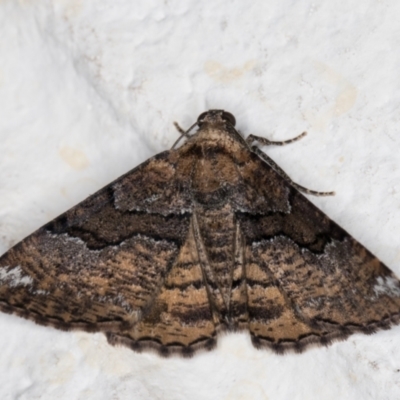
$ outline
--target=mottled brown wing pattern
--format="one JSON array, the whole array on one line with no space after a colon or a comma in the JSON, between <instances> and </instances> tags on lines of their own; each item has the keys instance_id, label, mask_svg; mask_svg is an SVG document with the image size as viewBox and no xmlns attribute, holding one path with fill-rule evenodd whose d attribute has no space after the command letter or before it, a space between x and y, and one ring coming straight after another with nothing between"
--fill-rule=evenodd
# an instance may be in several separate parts
<instances>
[{"instance_id":1,"label":"mottled brown wing pattern","mask_svg":"<svg viewBox=\"0 0 400 400\"><path fill-rule=\"evenodd\" d=\"M180 182L169 152L154 157L81 203L31 235L0 258L0 310L29 318L39 323L64 329L77 328L92 331L112 331L133 325L149 310L180 250L187 237L190 223L190 214L181 213L181 208L190 206L189 200L177 190L165 191L165 185L175 185L183 189L186 182ZM170 213L159 214L159 203L167 201L170 206ZM151 176L151 181L146 181L145 176ZM145 213L144 208L151 211Z\"/></svg>"},{"instance_id":2,"label":"mottled brown wing pattern","mask_svg":"<svg viewBox=\"0 0 400 400\"><path fill-rule=\"evenodd\" d=\"M138 351L151 347L163 355L178 354L188 356L200 349L213 349L219 331L249 330L255 347L268 347L279 353L289 350L301 351L311 344L328 344L334 339L342 339L354 332L370 333L400 321L400 282L388 268L297 191L284 175L261 159L262 153L254 152L234 128L234 117L220 109L202 113L198 120L199 130L179 148L155 156L34 233L0 258L0 310L32 319L39 323L63 329L76 328L91 331L104 331L110 344L121 344Z\"/></svg>"},{"instance_id":3,"label":"mottled brown wing pattern","mask_svg":"<svg viewBox=\"0 0 400 400\"><path fill-rule=\"evenodd\" d=\"M118 333L110 333L106 336L111 344L123 344L137 351L149 348L155 349L164 356L175 353L190 357L197 349L204 348L210 349L215 347L217 330L219 325L219 320L209 301L208 287L204 284L204 277L192 225L189 230L187 239L180 252L173 266L167 275L162 288L156 297L151 309L140 322L128 329L122 330Z\"/></svg>"},{"instance_id":4,"label":"mottled brown wing pattern","mask_svg":"<svg viewBox=\"0 0 400 400\"><path fill-rule=\"evenodd\" d=\"M355 332L373 333L379 328L387 328L400 320L400 283L393 273L373 255L284 180L278 177L281 183L275 182L274 186L281 186L280 192L288 195L280 197L287 200L288 210L283 211L270 208L261 213L253 212L239 213L238 217L246 248L246 274L249 312L249 328L255 347L269 347L280 353L290 349L301 351L311 343L328 344L334 339L343 339ZM267 177L271 172L271 168L259 159L253 158L254 167L260 175L263 169Z\"/></svg>"}]
</instances>

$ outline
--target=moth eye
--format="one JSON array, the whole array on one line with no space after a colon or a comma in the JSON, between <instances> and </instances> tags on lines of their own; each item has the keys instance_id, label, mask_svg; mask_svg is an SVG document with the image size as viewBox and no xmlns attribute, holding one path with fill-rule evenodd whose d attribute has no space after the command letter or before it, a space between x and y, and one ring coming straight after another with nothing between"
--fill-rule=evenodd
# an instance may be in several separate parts
<instances>
[{"instance_id":1,"label":"moth eye","mask_svg":"<svg viewBox=\"0 0 400 400\"><path fill-rule=\"evenodd\" d=\"M222 117L225 121L229 122L232 126L235 126L236 122L235 118L231 113L223 111Z\"/></svg>"},{"instance_id":2,"label":"moth eye","mask_svg":"<svg viewBox=\"0 0 400 400\"><path fill-rule=\"evenodd\" d=\"M205 111L207 112L203 112L202 115L201 113L197 120L197 124L200 125L203 121L204 117L208 114L208 111Z\"/></svg>"},{"instance_id":3,"label":"moth eye","mask_svg":"<svg viewBox=\"0 0 400 400\"><path fill-rule=\"evenodd\" d=\"M197 120L197 124L200 126L204 121L205 117L209 114L212 119L212 117L216 117L219 113L220 116L224 121L229 123L230 125L235 126L236 122L235 118L231 113L221 110L211 110L204 112L199 116Z\"/></svg>"}]
</instances>

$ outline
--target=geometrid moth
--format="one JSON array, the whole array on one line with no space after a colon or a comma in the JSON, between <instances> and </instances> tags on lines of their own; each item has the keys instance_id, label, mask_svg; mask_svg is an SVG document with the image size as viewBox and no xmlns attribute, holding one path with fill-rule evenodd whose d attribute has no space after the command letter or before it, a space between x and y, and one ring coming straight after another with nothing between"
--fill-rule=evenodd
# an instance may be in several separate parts
<instances>
[{"instance_id":1,"label":"geometrid moth","mask_svg":"<svg viewBox=\"0 0 400 400\"><path fill-rule=\"evenodd\" d=\"M24 239L0 258L0 310L61 329L79 329L92 332L103 331L111 344L123 344L135 350L154 348L164 355L175 353L190 355L197 349L213 349L219 330L248 330L256 348L266 347L280 353L289 350L301 351L311 344L328 344L335 339L343 339L355 332L371 333L399 322L400 306L400 282L388 268L300 193L327 194L310 191L296 184L264 153L251 143L257 141L263 145L289 143L303 136L284 142L274 142L250 135L246 140L235 128L235 119L230 113L220 110L210 110L200 115L196 123L180 137L187 141L182 145L154 156Z\"/></svg>"}]
</instances>

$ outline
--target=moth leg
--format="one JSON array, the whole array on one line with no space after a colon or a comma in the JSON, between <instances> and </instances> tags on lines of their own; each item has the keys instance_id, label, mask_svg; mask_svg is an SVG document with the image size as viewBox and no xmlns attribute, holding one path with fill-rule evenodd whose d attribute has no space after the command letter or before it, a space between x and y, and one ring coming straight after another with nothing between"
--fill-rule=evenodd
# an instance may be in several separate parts
<instances>
[{"instance_id":1,"label":"moth leg","mask_svg":"<svg viewBox=\"0 0 400 400\"><path fill-rule=\"evenodd\" d=\"M272 168L281 176L286 180L294 187L301 192L317 196L328 196L335 195L335 191L327 192L320 192L311 190L304 187L294 182L276 163L265 153L256 146L252 146L251 149L256 154ZM295 140L295 138L290 140Z\"/></svg>"},{"instance_id":2,"label":"moth leg","mask_svg":"<svg viewBox=\"0 0 400 400\"><path fill-rule=\"evenodd\" d=\"M177 122L175 122L173 123L175 127L178 131L179 132L183 135L186 135L186 131L181 127L180 126Z\"/></svg>"},{"instance_id":3,"label":"moth leg","mask_svg":"<svg viewBox=\"0 0 400 400\"><path fill-rule=\"evenodd\" d=\"M171 149L174 149L183 137L190 138L189 133L197 124L197 120L196 123L195 123L187 130L186 131L182 128L180 126L177 122L173 122L175 127L181 134L177 140L176 140Z\"/></svg>"},{"instance_id":4,"label":"moth leg","mask_svg":"<svg viewBox=\"0 0 400 400\"><path fill-rule=\"evenodd\" d=\"M297 141L307 135L307 132L304 132L299 135L291 139L283 141L272 141L263 137L256 136L251 134L246 138L246 142L250 145L254 142L256 141L264 145L276 145L280 146L292 143Z\"/></svg>"}]
</instances>

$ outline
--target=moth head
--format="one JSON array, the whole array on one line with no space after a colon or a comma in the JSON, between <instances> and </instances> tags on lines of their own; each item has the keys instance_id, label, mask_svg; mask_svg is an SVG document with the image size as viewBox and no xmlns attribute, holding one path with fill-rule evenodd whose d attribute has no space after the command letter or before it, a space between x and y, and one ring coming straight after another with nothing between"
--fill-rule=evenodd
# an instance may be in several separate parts
<instances>
[{"instance_id":1,"label":"moth head","mask_svg":"<svg viewBox=\"0 0 400 400\"><path fill-rule=\"evenodd\" d=\"M198 117L197 122L197 124L200 128L203 124L207 123L212 124L223 123L228 124L234 127L236 123L235 117L230 113L223 110L211 110L204 112Z\"/></svg>"}]
</instances>

